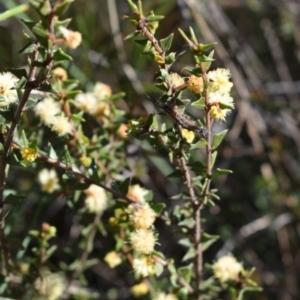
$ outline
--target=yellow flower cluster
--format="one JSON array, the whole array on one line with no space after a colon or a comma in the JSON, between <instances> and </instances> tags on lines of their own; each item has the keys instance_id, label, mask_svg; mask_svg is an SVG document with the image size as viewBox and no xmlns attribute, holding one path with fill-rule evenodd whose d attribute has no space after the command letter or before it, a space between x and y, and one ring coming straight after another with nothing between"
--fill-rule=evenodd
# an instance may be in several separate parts
<instances>
[{"instance_id":1,"label":"yellow flower cluster","mask_svg":"<svg viewBox=\"0 0 300 300\"><path fill-rule=\"evenodd\" d=\"M233 85L233 83L229 81L231 75L228 69L219 68L212 71L207 72L207 77L209 81L208 86L209 97L210 113L211 117L217 120L225 120L225 118L230 112L234 107L233 99L229 94ZM193 75L188 78L187 89L196 94L201 94L204 89L204 85L203 78Z\"/></svg>"},{"instance_id":2,"label":"yellow flower cluster","mask_svg":"<svg viewBox=\"0 0 300 300\"><path fill-rule=\"evenodd\" d=\"M36 160L37 156L37 151L34 149L29 147L25 147L20 150L21 155L23 160L29 162L34 162Z\"/></svg>"}]
</instances>

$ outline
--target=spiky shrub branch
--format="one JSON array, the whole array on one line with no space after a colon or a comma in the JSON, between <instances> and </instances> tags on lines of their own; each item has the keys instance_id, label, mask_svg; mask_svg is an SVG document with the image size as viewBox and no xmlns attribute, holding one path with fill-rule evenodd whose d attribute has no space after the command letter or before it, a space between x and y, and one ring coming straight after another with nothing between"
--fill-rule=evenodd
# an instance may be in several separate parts
<instances>
[{"instance_id":1,"label":"spiky shrub branch","mask_svg":"<svg viewBox=\"0 0 300 300\"><path fill-rule=\"evenodd\" d=\"M80 33L67 29L71 19L63 19L63 15L73 0L31 0L30 4L5 12L0 18L8 17L30 8L36 10L40 19L34 21L21 20L27 28L26 36L28 43L19 52L28 56L28 69L11 69L0 75L1 150L0 163L0 242L2 255L0 289L5 296L39 299L44 296L48 299L68 298L82 295L91 299L99 296L83 288L87 281L84 276L86 269L99 264L99 254L94 255L96 237L101 233L105 241L109 231L114 238L115 247L106 253L103 259L110 268L114 268L124 261L133 269L137 284L131 289L134 295L154 299L164 295L173 299L215 299L222 282L223 288L232 290L240 300L245 290L256 289L249 278L252 271L248 272L230 255L213 264L214 277L208 278L203 269L203 252L218 238L204 232L201 227L201 211L218 197L211 188L211 178L230 173L229 170L213 169L218 147L227 131L212 135L212 122L223 120L233 108L233 99L228 95L232 86L229 71L224 69L209 71L214 52L206 54L214 45L203 45L198 42L192 29L189 37L180 29L181 34L188 44L195 58L195 66L183 68L191 74L187 80L171 70L172 65L178 57L174 52L169 52L172 42L173 34L159 41L155 36L155 31L162 17L154 14L144 15L141 0L137 5L128 0L134 15L128 19L137 27L127 38L143 36L138 42L158 65L155 83L162 91L156 102L157 106L172 123L159 124L155 114L149 115L147 119L134 120L116 107L116 103L125 93L113 94L111 88L103 83L95 83L92 90L86 92L80 91L77 79L69 79L64 66L72 63L72 57L67 53L66 48L74 49L79 46L82 38ZM184 178L184 190L176 197L183 200L171 214L163 212L166 203L154 203L152 193L136 184L131 184L131 179L126 177L126 147L129 142L128 135L149 142L153 148L166 148L175 167L172 177ZM45 204L55 201L66 205L73 214L76 239L64 245L65 258L55 268L49 261L59 246L52 242L56 235L57 228L43 221L37 228L36 223L23 219L26 234L21 246L13 247L9 239L13 236L14 218L20 220L19 207L24 208L24 197L33 207L28 218L37 221ZM189 248L182 260L192 262L179 268L170 257L155 250L158 232L154 231L154 222L158 217L175 228L183 237L178 243ZM10 175L14 176L17 172L15 167L22 168L37 175L39 186L24 194L17 188L9 190L7 181ZM168 272L170 280L162 287L154 278ZM205 148L205 154L193 161L190 151ZM193 118L186 113L193 106L202 117ZM197 96L192 102L182 96L186 91ZM36 201L30 195L36 192L40 200ZM104 211L108 211L109 219L102 218Z\"/></svg>"}]
</instances>

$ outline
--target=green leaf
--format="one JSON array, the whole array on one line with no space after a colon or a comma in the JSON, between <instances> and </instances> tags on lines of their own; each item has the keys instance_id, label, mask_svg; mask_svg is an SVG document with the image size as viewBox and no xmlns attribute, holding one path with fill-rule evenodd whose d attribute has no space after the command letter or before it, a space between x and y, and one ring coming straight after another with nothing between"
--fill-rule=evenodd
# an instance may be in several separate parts
<instances>
[{"instance_id":1,"label":"green leaf","mask_svg":"<svg viewBox=\"0 0 300 300\"><path fill-rule=\"evenodd\" d=\"M129 177L127 178L120 184L118 188L120 192L124 195L127 195L129 188L129 187L131 183L131 178Z\"/></svg>"},{"instance_id":2,"label":"green leaf","mask_svg":"<svg viewBox=\"0 0 300 300\"><path fill-rule=\"evenodd\" d=\"M171 34L166 38L160 40L160 44L161 48L165 51L163 52L167 52L170 48L172 44L174 34L173 33Z\"/></svg>"},{"instance_id":3,"label":"green leaf","mask_svg":"<svg viewBox=\"0 0 300 300\"><path fill-rule=\"evenodd\" d=\"M63 153L61 157L61 161L67 165L70 166L72 166L73 160L72 162L72 158L68 150L68 148L65 144L63 151Z\"/></svg>"},{"instance_id":4,"label":"green leaf","mask_svg":"<svg viewBox=\"0 0 300 300\"><path fill-rule=\"evenodd\" d=\"M46 260L48 260L56 250L58 247L57 245L53 245L48 249L47 249L46 253L45 257L46 255Z\"/></svg>"},{"instance_id":5,"label":"green leaf","mask_svg":"<svg viewBox=\"0 0 300 300\"><path fill-rule=\"evenodd\" d=\"M171 275L170 279L171 283L174 287L178 287L177 282L177 273L175 268L173 264L171 263L169 264L168 265L168 269Z\"/></svg>"},{"instance_id":6,"label":"green leaf","mask_svg":"<svg viewBox=\"0 0 300 300\"><path fill-rule=\"evenodd\" d=\"M58 92L59 91L54 90L50 84L46 83L42 83L37 89L41 91L52 93L57 94Z\"/></svg>"},{"instance_id":7,"label":"green leaf","mask_svg":"<svg viewBox=\"0 0 300 300\"><path fill-rule=\"evenodd\" d=\"M197 67L186 67L182 69L185 70L196 76L201 76L202 74L202 72L199 66L195 66Z\"/></svg>"},{"instance_id":8,"label":"green leaf","mask_svg":"<svg viewBox=\"0 0 300 300\"><path fill-rule=\"evenodd\" d=\"M189 238L184 238L180 240L179 239L178 244L179 244L183 246L188 248L192 246L193 246L193 245Z\"/></svg>"},{"instance_id":9,"label":"green leaf","mask_svg":"<svg viewBox=\"0 0 300 300\"><path fill-rule=\"evenodd\" d=\"M183 176L182 171L179 169L178 169L174 171L168 175L167 174L167 178L182 178Z\"/></svg>"},{"instance_id":10,"label":"green leaf","mask_svg":"<svg viewBox=\"0 0 300 300\"><path fill-rule=\"evenodd\" d=\"M192 171L193 171L198 175L196 176L201 176L206 174L206 166L201 163L200 161L195 161L197 162L190 163L187 165L191 167Z\"/></svg>"},{"instance_id":11,"label":"green leaf","mask_svg":"<svg viewBox=\"0 0 300 300\"><path fill-rule=\"evenodd\" d=\"M190 247L189 249L184 256L182 260L182 262L189 260L195 257L196 255L196 251L194 247Z\"/></svg>"},{"instance_id":12,"label":"green leaf","mask_svg":"<svg viewBox=\"0 0 300 300\"><path fill-rule=\"evenodd\" d=\"M165 60L166 64L171 65L176 59L176 53L174 52L172 52L168 54L165 58Z\"/></svg>"},{"instance_id":13,"label":"green leaf","mask_svg":"<svg viewBox=\"0 0 300 300\"><path fill-rule=\"evenodd\" d=\"M137 31L132 32L125 37L124 40L124 41L134 37L140 34L140 31L136 30Z\"/></svg>"},{"instance_id":14,"label":"green leaf","mask_svg":"<svg viewBox=\"0 0 300 300\"><path fill-rule=\"evenodd\" d=\"M230 109L230 110L234 109L234 103L227 103L227 102L225 103L220 101L219 104L220 108L223 109Z\"/></svg>"},{"instance_id":15,"label":"green leaf","mask_svg":"<svg viewBox=\"0 0 300 300\"><path fill-rule=\"evenodd\" d=\"M21 146L23 147L27 147L28 143L29 143L25 132L26 131L22 130L21 135L21 143L22 141Z\"/></svg>"},{"instance_id":16,"label":"green leaf","mask_svg":"<svg viewBox=\"0 0 300 300\"><path fill-rule=\"evenodd\" d=\"M207 145L207 141L205 139L201 138L196 144L192 144L190 148L190 150L194 149L201 148L205 147Z\"/></svg>"},{"instance_id":17,"label":"green leaf","mask_svg":"<svg viewBox=\"0 0 300 300\"><path fill-rule=\"evenodd\" d=\"M38 0L30 0L30 3L41 15L46 16L50 14L51 12L51 7L49 3L44 1Z\"/></svg>"},{"instance_id":18,"label":"green leaf","mask_svg":"<svg viewBox=\"0 0 300 300\"><path fill-rule=\"evenodd\" d=\"M204 109L205 107L205 101L204 97L201 97L200 99L192 103L191 102L191 106L195 107L199 109Z\"/></svg>"},{"instance_id":19,"label":"green leaf","mask_svg":"<svg viewBox=\"0 0 300 300\"><path fill-rule=\"evenodd\" d=\"M218 152L216 151L215 150L212 154L211 159L211 167L213 168L215 163Z\"/></svg>"},{"instance_id":20,"label":"green leaf","mask_svg":"<svg viewBox=\"0 0 300 300\"><path fill-rule=\"evenodd\" d=\"M204 251L208 249L211 245L219 239L219 236L215 235L210 235L204 232L202 235L201 239L202 251Z\"/></svg>"},{"instance_id":21,"label":"green leaf","mask_svg":"<svg viewBox=\"0 0 300 300\"><path fill-rule=\"evenodd\" d=\"M16 90L24 89L26 87L27 81L26 77L22 77L19 81L14 84L14 86Z\"/></svg>"},{"instance_id":22,"label":"green leaf","mask_svg":"<svg viewBox=\"0 0 300 300\"><path fill-rule=\"evenodd\" d=\"M50 143L48 145L47 153L49 158L54 160L58 160L58 157L54 149Z\"/></svg>"},{"instance_id":23,"label":"green leaf","mask_svg":"<svg viewBox=\"0 0 300 300\"><path fill-rule=\"evenodd\" d=\"M204 65L207 70L209 69L213 60L213 58L214 54L214 50L212 50L208 56L208 57L212 59L211 61L208 61L204 62Z\"/></svg>"},{"instance_id":24,"label":"green leaf","mask_svg":"<svg viewBox=\"0 0 300 300\"><path fill-rule=\"evenodd\" d=\"M10 107L6 110L0 110L0 115L3 116L6 121L11 122L14 120L14 112L13 107ZM2 98L0 94L0 103L2 100ZM6 101L6 99L5 97L3 101Z\"/></svg>"},{"instance_id":25,"label":"green leaf","mask_svg":"<svg viewBox=\"0 0 300 300\"><path fill-rule=\"evenodd\" d=\"M18 195L16 195L12 193L10 193L5 199L5 201L4 199L5 204L13 204L11 205L18 203L22 200L26 199L26 196Z\"/></svg>"},{"instance_id":26,"label":"green leaf","mask_svg":"<svg viewBox=\"0 0 300 300\"><path fill-rule=\"evenodd\" d=\"M24 12L28 10L31 7L27 4L23 4L16 6L8 10L7 10L0 14L0 22L1 22L9 18L16 16L16 15ZM1 290L0 293L1 295Z\"/></svg>"},{"instance_id":27,"label":"green leaf","mask_svg":"<svg viewBox=\"0 0 300 300\"><path fill-rule=\"evenodd\" d=\"M186 282L190 282L191 281L193 274L194 276L193 264L189 264L189 265L182 267L178 268L178 273L181 277L185 279Z\"/></svg>"},{"instance_id":28,"label":"green leaf","mask_svg":"<svg viewBox=\"0 0 300 300\"><path fill-rule=\"evenodd\" d=\"M76 98L75 97L75 96L83 92L80 90L76 90L68 92L67 97L68 100Z\"/></svg>"},{"instance_id":29,"label":"green leaf","mask_svg":"<svg viewBox=\"0 0 300 300\"><path fill-rule=\"evenodd\" d=\"M9 73L10 72L18 78L21 79L22 77L27 78L27 74L26 69L22 68L8 68Z\"/></svg>"},{"instance_id":30,"label":"green leaf","mask_svg":"<svg viewBox=\"0 0 300 300\"><path fill-rule=\"evenodd\" d=\"M212 149L215 150L221 143L228 131L228 129L226 129L219 133L214 135L212 145Z\"/></svg>"},{"instance_id":31,"label":"green leaf","mask_svg":"<svg viewBox=\"0 0 300 300\"><path fill-rule=\"evenodd\" d=\"M151 16L147 16L147 20L150 22L154 22L159 21L165 18L164 17L163 15L149 15Z\"/></svg>"},{"instance_id":32,"label":"green leaf","mask_svg":"<svg viewBox=\"0 0 300 300\"><path fill-rule=\"evenodd\" d=\"M63 0L65 1L58 2L56 3L55 8L55 14L59 16L65 13L68 9L71 3L75 1L73 0Z\"/></svg>"},{"instance_id":33,"label":"green leaf","mask_svg":"<svg viewBox=\"0 0 300 300\"><path fill-rule=\"evenodd\" d=\"M124 92L120 92L118 93L113 95L109 98L114 102L116 102L121 99L125 97L126 95L126 93Z\"/></svg>"},{"instance_id":34,"label":"green leaf","mask_svg":"<svg viewBox=\"0 0 300 300\"><path fill-rule=\"evenodd\" d=\"M214 43L206 44L200 44L201 53L202 52L204 52L212 48L218 44L217 42L212 42Z\"/></svg>"},{"instance_id":35,"label":"green leaf","mask_svg":"<svg viewBox=\"0 0 300 300\"><path fill-rule=\"evenodd\" d=\"M73 61L73 60L72 56L71 56L66 53L60 48L58 48L55 52L53 58L55 62L69 61Z\"/></svg>"},{"instance_id":36,"label":"green leaf","mask_svg":"<svg viewBox=\"0 0 300 300\"><path fill-rule=\"evenodd\" d=\"M156 204L152 204L151 207L156 213L158 215L160 215L166 206L166 204L164 203L154 203Z\"/></svg>"},{"instance_id":37,"label":"green leaf","mask_svg":"<svg viewBox=\"0 0 300 300\"><path fill-rule=\"evenodd\" d=\"M18 53L22 54L21 53L27 54L28 53L33 53L35 51L36 47L36 45L35 40L30 40L25 46L18 51Z\"/></svg>"},{"instance_id":38,"label":"green leaf","mask_svg":"<svg viewBox=\"0 0 300 300\"><path fill-rule=\"evenodd\" d=\"M216 171L213 172L212 177L213 178L217 177L222 175L229 174L233 173L232 170L221 169L217 168Z\"/></svg>"},{"instance_id":39,"label":"green leaf","mask_svg":"<svg viewBox=\"0 0 300 300\"><path fill-rule=\"evenodd\" d=\"M160 276L163 272L164 268L162 264L158 263L156 263L155 266L155 272L156 276Z\"/></svg>"},{"instance_id":40,"label":"green leaf","mask_svg":"<svg viewBox=\"0 0 300 300\"><path fill-rule=\"evenodd\" d=\"M186 218L186 219L178 223L178 226L190 228L191 229L195 227L195 222L194 218L190 217L191 218Z\"/></svg>"},{"instance_id":41,"label":"green leaf","mask_svg":"<svg viewBox=\"0 0 300 300\"><path fill-rule=\"evenodd\" d=\"M238 299L239 300L243 300L244 293L247 292L260 292L264 290L260 287L243 287L239 294Z\"/></svg>"}]
</instances>

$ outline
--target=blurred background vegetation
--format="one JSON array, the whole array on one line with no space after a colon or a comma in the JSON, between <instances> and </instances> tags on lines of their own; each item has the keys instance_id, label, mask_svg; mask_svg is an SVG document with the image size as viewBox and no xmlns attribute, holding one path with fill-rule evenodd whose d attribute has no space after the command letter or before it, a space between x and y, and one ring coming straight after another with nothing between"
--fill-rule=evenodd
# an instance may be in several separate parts
<instances>
[{"instance_id":1,"label":"blurred background vegetation","mask_svg":"<svg viewBox=\"0 0 300 300\"><path fill-rule=\"evenodd\" d=\"M221 238L205 255L205 261L211 263L219 256L231 252L248 268L256 266L255 279L265 290L248 299L281 299L285 300L300 299L300 161L299 157L300 145L300 3L296 0L243 0L220 1L182 0L154 0L144 1L145 13L153 9L157 15L166 15L156 33L156 38L164 38L174 31L175 35L171 50L179 53L187 47L177 31L179 27L186 31L190 25L195 29L198 39L206 43L217 41L216 59L211 68L223 67L231 69L236 109L226 123L215 124L213 131L218 132L229 126L230 130L219 152L217 167L232 169L234 173L213 182L214 187L218 189L221 199L216 206L206 210L204 229L211 234L220 234ZM121 17L131 12L125 0L75 0L67 15L73 19L69 28L82 32L84 39L82 46L71 52L75 62L65 66L71 77L78 78L83 89L90 90L92 82L101 81L110 85L114 92L124 91L126 95L118 106L128 112L129 118L142 116L157 110L146 94L156 95L156 91L151 84L157 67L147 56L141 56L141 48L131 40L123 42L123 38L135 28ZM166 151L156 152L137 141L133 141L126 150L134 181L155 192L155 201L165 202L170 210L173 204L170 197L178 193L176 181L168 179L165 175L172 171ZM129 288L133 283L133 275L128 266L112 270L102 263L86 271L88 287L101 293L101 299L131 299ZM7 67L21 67L26 65L26 56L17 54L25 42L23 27L16 17L0 22L0 73ZM62 248L70 243L69 235L72 219L72 214L65 205L54 205L41 208L40 220L36 220L35 227L46 221L58 227L58 240ZM159 249L179 263L186 250L175 243L179 238L159 219L155 225L160 234ZM93 256L102 258L112 247L113 240L108 237L96 240ZM26 187L29 178L25 171L19 170L17 178L10 178L9 183L12 187ZM173 65L173 72L180 72L184 66L192 64L192 57L184 56ZM27 1L0 0L0 12ZM30 210L24 206L16 219L23 224L26 213L30 215ZM52 260L53 265L64 260L63 251L58 251ZM36 15L32 10L17 17L35 19ZM111 215L107 212L104 219Z\"/></svg>"}]
</instances>

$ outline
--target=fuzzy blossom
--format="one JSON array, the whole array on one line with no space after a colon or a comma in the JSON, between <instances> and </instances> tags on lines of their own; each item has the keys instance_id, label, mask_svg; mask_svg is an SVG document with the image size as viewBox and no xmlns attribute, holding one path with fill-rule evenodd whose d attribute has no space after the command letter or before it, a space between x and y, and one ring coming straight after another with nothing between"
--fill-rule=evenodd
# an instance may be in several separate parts
<instances>
[{"instance_id":1,"label":"fuzzy blossom","mask_svg":"<svg viewBox=\"0 0 300 300\"><path fill-rule=\"evenodd\" d=\"M213 266L214 276L220 280L221 282L225 282L231 280L236 280L238 275L243 269L242 265L232 256L228 255L220 258L215 262Z\"/></svg>"},{"instance_id":2,"label":"fuzzy blossom","mask_svg":"<svg viewBox=\"0 0 300 300\"><path fill-rule=\"evenodd\" d=\"M168 75L166 80L168 84L168 88L175 87L177 87L185 85L185 82L183 78L177 73L172 73Z\"/></svg>"},{"instance_id":3,"label":"fuzzy blossom","mask_svg":"<svg viewBox=\"0 0 300 300\"><path fill-rule=\"evenodd\" d=\"M130 199L136 202L140 203L144 203L145 201L144 196L148 194L149 192L149 191L141 187L140 185L136 184L135 185L129 186L128 192L126 196Z\"/></svg>"},{"instance_id":4,"label":"fuzzy blossom","mask_svg":"<svg viewBox=\"0 0 300 300\"><path fill-rule=\"evenodd\" d=\"M65 69L61 67L59 67L55 68L52 72L54 76L55 75L59 80L64 81L68 79L68 75L66 70Z\"/></svg>"},{"instance_id":5,"label":"fuzzy blossom","mask_svg":"<svg viewBox=\"0 0 300 300\"><path fill-rule=\"evenodd\" d=\"M56 102L53 98L47 97L46 97L35 106L35 113L41 120L45 125L50 126L52 123L55 116L56 115L61 111L61 108L58 102Z\"/></svg>"},{"instance_id":6,"label":"fuzzy blossom","mask_svg":"<svg viewBox=\"0 0 300 300\"><path fill-rule=\"evenodd\" d=\"M63 36L64 37L66 46L72 49L74 49L78 47L81 43L82 39L82 36L80 32L69 30L66 28L62 26L60 26L59 29Z\"/></svg>"},{"instance_id":7,"label":"fuzzy blossom","mask_svg":"<svg viewBox=\"0 0 300 300\"><path fill-rule=\"evenodd\" d=\"M94 85L94 90L93 92L95 96L98 100L98 101L102 101L107 99L108 98L112 95L112 91L110 86L101 82L96 82L95 87Z\"/></svg>"},{"instance_id":8,"label":"fuzzy blossom","mask_svg":"<svg viewBox=\"0 0 300 300\"><path fill-rule=\"evenodd\" d=\"M204 87L203 79L202 77L194 76L196 75L191 75L188 80L187 87L187 89L194 93L199 94L202 92L203 92L203 85Z\"/></svg>"},{"instance_id":9,"label":"fuzzy blossom","mask_svg":"<svg viewBox=\"0 0 300 300\"><path fill-rule=\"evenodd\" d=\"M47 223L43 223L42 225L41 236L43 240L49 240L51 238L56 236L57 230L55 226L51 226L51 225Z\"/></svg>"},{"instance_id":10,"label":"fuzzy blossom","mask_svg":"<svg viewBox=\"0 0 300 300\"><path fill-rule=\"evenodd\" d=\"M229 109L222 109L217 106L212 106L210 110L210 113L211 117L217 120L225 121L225 117L232 111Z\"/></svg>"},{"instance_id":11,"label":"fuzzy blossom","mask_svg":"<svg viewBox=\"0 0 300 300\"><path fill-rule=\"evenodd\" d=\"M170 294L166 294L162 292L157 294L156 294L154 298L152 299L155 300L178 300L177 296L174 294L168 293Z\"/></svg>"},{"instance_id":12,"label":"fuzzy blossom","mask_svg":"<svg viewBox=\"0 0 300 300\"><path fill-rule=\"evenodd\" d=\"M144 277L146 277L155 273L155 263L152 257L148 256L141 256L133 259L133 268L136 273Z\"/></svg>"},{"instance_id":13,"label":"fuzzy blossom","mask_svg":"<svg viewBox=\"0 0 300 300\"><path fill-rule=\"evenodd\" d=\"M20 150L20 151L22 158L25 161L30 162L30 163L35 161L37 157L37 151L34 149L29 147L25 147Z\"/></svg>"},{"instance_id":14,"label":"fuzzy blossom","mask_svg":"<svg viewBox=\"0 0 300 300\"><path fill-rule=\"evenodd\" d=\"M231 108L234 108L234 101L232 97L228 94L223 94L219 92L210 92L209 95L209 103L213 104L219 103Z\"/></svg>"},{"instance_id":15,"label":"fuzzy blossom","mask_svg":"<svg viewBox=\"0 0 300 300\"><path fill-rule=\"evenodd\" d=\"M129 205L128 209L129 211L129 219L132 225L135 229L145 229L150 228L153 224L155 220L156 216L156 214L153 210L149 205L148 203L144 203L142 204L136 204L138 205L133 204Z\"/></svg>"},{"instance_id":16,"label":"fuzzy blossom","mask_svg":"<svg viewBox=\"0 0 300 300\"><path fill-rule=\"evenodd\" d=\"M121 124L116 133L117 133L118 136L123 139L127 138L128 135L126 131L128 130L128 126L127 125L123 123L124 124Z\"/></svg>"},{"instance_id":17,"label":"fuzzy blossom","mask_svg":"<svg viewBox=\"0 0 300 300\"><path fill-rule=\"evenodd\" d=\"M195 137L195 132L184 128L181 128L181 133L182 137L189 143L192 143L194 141Z\"/></svg>"},{"instance_id":18,"label":"fuzzy blossom","mask_svg":"<svg viewBox=\"0 0 300 300\"><path fill-rule=\"evenodd\" d=\"M143 282L140 283L135 285L131 288L131 293L132 293L134 297L139 298L137 297L141 297L145 295L149 292L149 288L147 284Z\"/></svg>"},{"instance_id":19,"label":"fuzzy blossom","mask_svg":"<svg viewBox=\"0 0 300 300\"><path fill-rule=\"evenodd\" d=\"M110 113L110 105L108 103L104 102L99 102L96 107L95 111L93 115L100 121L103 122L109 117Z\"/></svg>"},{"instance_id":20,"label":"fuzzy blossom","mask_svg":"<svg viewBox=\"0 0 300 300\"><path fill-rule=\"evenodd\" d=\"M74 100L75 106L84 111L92 115L95 113L97 106L97 100L93 93L81 93L79 94L77 94Z\"/></svg>"},{"instance_id":21,"label":"fuzzy blossom","mask_svg":"<svg viewBox=\"0 0 300 300\"><path fill-rule=\"evenodd\" d=\"M34 286L38 293L42 298L39 297L38 299L56 300L60 298L63 294L67 286L67 282L66 279L63 274L59 273L51 273L50 271L46 270L42 270L41 274L41 278L39 278L35 281Z\"/></svg>"},{"instance_id":22,"label":"fuzzy blossom","mask_svg":"<svg viewBox=\"0 0 300 300\"><path fill-rule=\"evenodd\" d=\"M107 197L106 193L104 189L96 185L92 184L89 188L84 191L87 196L85 200L85 205L87 209L90 213L102 213L106 210L107 206Z\"/></svg>"},{"instance_id":23,"label":"fuzzy blossom","mask_svg":"<svg viewBox=\"0 0 300 300\"><path fill-rule=\"evenodd\" d=\"M121 264L122 261L120 257L115 251L112 251L110 252L105 255L104 260L108 265L110 268L114 268L120 264Z\"/></svg>"},{"instance_id":24,"label":"fuzzy blossom","mask_svg":"<svg viewBox=\"0 0 300 300\"><path fill-rule=\"evenodd\" d=\"M230 71L229 69L219 68L218 69L211 71L210 70L207 74L208 79L211 81L210 88L211 91L218 91L223 94L229 93L233 85L233 83L229 81L230 75L231 77Z\"/></svg>"},{"instance_id":25,"label":"fuzzy blossom","mask_svg":"<svg viewBox=\"0 0 300 300\"><path fill-rule=\"evenodd\" d=\"M60 188L59 181L56 171L53 169L50 170L45 168L41 170L38 175L38 180L41 186L42 191L46 192L50 194L59 189Z\"/></svg>"},{"instance_id":26,"label":"fuzzy blossom","mask_svg":"<svg viewBox=\"0 0 300 300\"><path fill-rule=\"evenodd\" d=\"M51 130L57 133L59 137L60 136L64 136L72 133L73 127L72 123L70 123L69 119L65 116L64 115L60 115L52 118L51 125Z\"/></svg>"},{"instance_id":27,"label":"fuzzy blossom","mask_svg":"<svg viewBox=\"0 0 300 300\"><path fill-rule=\"evenodd\" d=\"M0 99L1 99L0 103L0 107L7 107L8 105L17 101L17 94L16 90L13 89L17 79L12 73L8 72L3 72L5 73L0 73Z\"/></svg>"},{"instance_id":28,"label":"fuzzy blossom","mask_svg":"<svg viewBox=\"0 0 300 300\"><path fill-rule=\"evenodd\" d=\"M153 252L156 241L156 239L152 230L148 229L138 229L133 232L132 232L130 236L130 240L133 250L138 253L143 254L149 254Z\"/></svg>"}]
</instances>

